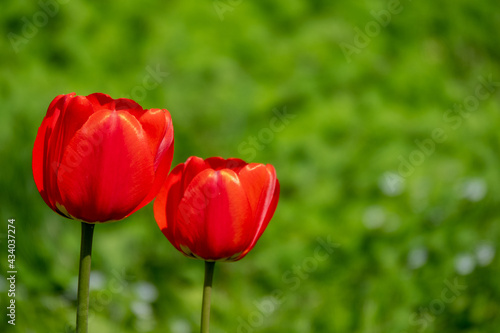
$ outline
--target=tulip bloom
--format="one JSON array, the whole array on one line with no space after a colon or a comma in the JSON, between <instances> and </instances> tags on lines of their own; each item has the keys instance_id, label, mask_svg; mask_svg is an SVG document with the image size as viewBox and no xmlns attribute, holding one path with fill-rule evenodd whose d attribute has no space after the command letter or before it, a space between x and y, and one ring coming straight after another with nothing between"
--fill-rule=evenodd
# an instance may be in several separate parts
<instances>
[{"instance_id":1,"label":"tulip bloom","mask_svg":"<svg viewBox=\"0 0 500 333\"><path fill-rule=\"evenodd\" d=\"M34 145L32 167L36 186L47 205L62 216L91 223L104 222L122 219L149 203L157 194L169 171L173 155L173 129L170 113L166 110L156 109L144 110L140 105L129 99L113 99L105 94L97 93L84 97L71 94L57 96L51 103L38 131Z\"/></svg>"},{"instance_id":2,"label":"tulip bloom","mask_svg":"<svg viewBox=\"0 0 500 333\"><path fill-rule=\"evenodd\" d=\"M176 248L187 256L208 261L236 261L242 259L254 246L266 228L276 209L280 189L274 166L253 163L248 164L239 159L224 159L215 157L204 160L197 157L190 157L186 162L177 166L172 170L154 203L155 218L160 229L172 244Z\"/></svg>"}]
</instances>

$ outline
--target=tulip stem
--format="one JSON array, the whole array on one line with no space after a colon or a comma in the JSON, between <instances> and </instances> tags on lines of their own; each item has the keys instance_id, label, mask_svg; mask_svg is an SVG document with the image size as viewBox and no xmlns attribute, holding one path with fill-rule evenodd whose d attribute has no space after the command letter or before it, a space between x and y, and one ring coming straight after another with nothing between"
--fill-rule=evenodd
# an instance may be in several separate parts
<instances>
[{"instance_id":1,"label":"tulip stem","mask_svg":"<svg viewBox=\"0 0 500 333\"><path fill-rule=\"evenodd\" d=\"M202 303L201 326L201 333L208 333L209 331L210 312L211 300L211 294L213 275L214 271L215 261L205 261L205 275L204 280L203 299Z\"/></svg>"},{"instance_id":2,"label":"tulip stem","mask_svg":"<svg viewBox=\"0 0 500 333\"><path fill-rule=\"evenodd\" d=\"M81 247L80 251L79 274L78 280L77 303L76 332L79 333L87 333L88 331L89 296L89 287L91 268L91 257L93 237L94 228L94 224L82 222Z\"/></svg>"}]
</instances>

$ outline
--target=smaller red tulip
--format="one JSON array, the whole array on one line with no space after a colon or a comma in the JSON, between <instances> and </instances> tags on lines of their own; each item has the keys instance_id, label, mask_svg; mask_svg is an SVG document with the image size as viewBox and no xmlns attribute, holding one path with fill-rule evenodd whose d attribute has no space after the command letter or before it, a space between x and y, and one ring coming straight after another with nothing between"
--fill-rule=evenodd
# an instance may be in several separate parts
<instances>
[{"instance_id":1,"label":"smaller red tulip","mask_svg":"<svg viewBox=\"0 0 500 333\"><path fill-rule=\"evenodd\" d=\"M118 220L123 219L148 203L155 197L168 174L173 156L173 129L170 113L166 110L154 109L146 110L130 99L113 99L105 94L97 93L86 96L77 96L73 93L57 96L51 103L38 131L34 145L32 166L35 183L43 199L51 209L63 216L91 223Z\"/></svg>"},{"instance_id":2,"label":"smaller red tulip","mask_svg":"<svg viewBox=\"0 0 500 333\"><path fill-rule=\"evenodd\" d=\"M254 163L249 164L239 159L232 158L225 160L219 157L215 157L204 160L198 157L190 157L186 162L178 165L172 170L154 203L154 213L158 226L174 247L189 257L211 261L236 261L242 259L254 246L266 228L276 209L280 189L274 166Z\"/></svg>"}]
</instances>

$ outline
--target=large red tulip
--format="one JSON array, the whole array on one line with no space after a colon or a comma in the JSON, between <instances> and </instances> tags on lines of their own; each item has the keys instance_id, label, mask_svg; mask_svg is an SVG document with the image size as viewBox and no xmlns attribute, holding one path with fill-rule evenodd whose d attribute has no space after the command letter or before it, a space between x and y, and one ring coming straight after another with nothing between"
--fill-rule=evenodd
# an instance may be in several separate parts
<instances>
[{"instance_id":1,"label":"large red tulip","mask_svg":"<svg viewBox=\"0 0 500 333\"><path fill-rule=\"evenodd\" d=\"M86 96L78 96L71 94L57 96L51 103L38 131L34 146L32 165L35 183L42 197L48 206L63 216L91 223L118 220L123 219L148 203L155 197L168 174L173 156L173 128L170 115L167 110L155 109L145 110L137 103L128 99L113 99L105 94L97 93Z\"/></svg>"},{"instance_id":2,"label":"large red tulip","mask_svg":"<svg viewBox=\"0 0 500 333\"><path fill-rule=\"evenodd\" d=\"M198 157L190 157L186 162L177 166L172 170L154 203L154 212L157 223L163 233L176 248L187 256L210 261L235 261L244 257L254 246L267 226L276 209L280 189L274 166L253 163L248 164L239 159L224 159L215 157L204 160Z\"/></svg>"}]
</instances>

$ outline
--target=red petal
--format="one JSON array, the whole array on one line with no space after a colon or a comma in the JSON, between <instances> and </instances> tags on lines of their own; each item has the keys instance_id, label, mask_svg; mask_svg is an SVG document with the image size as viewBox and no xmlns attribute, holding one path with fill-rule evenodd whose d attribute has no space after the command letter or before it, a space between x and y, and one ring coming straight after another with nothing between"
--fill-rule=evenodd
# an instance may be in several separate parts
<instances>
[{"instance_id":1,"label":"red petal","mask_svg":"<svg viewBox=\"0 0 500 333\"><path fill-rule=\"evenodd\" d=\"M176 226L176 222L174 219L176 215L179 203L183 195L183 190L181 186L182 173L184 169L184 164L178 164L168 176L164 184L154 202L154 213L155 219L160 229L173 245L181 252L176 240L173 236Z\"/></svg>"},{"instance_id":2,"label":"red petal","mask_svg":"<svg viewBox=\"0 0 500 333\"><path fill-rule=\"evenodd\" d=\"M136 112L142 114L147 111L142 108L139 104L134 101L130 99L121 98L119 99L114 100L115 106L113 107L117 110L121 110L126 111L132 113ZM137 116L138 119L141 116Z\"/></svg>"},{"instance_id":3,"label":"red petal","mask_svg":"<svg viewBox=\"0 0 500 333\"><path fill-rule=\"evenodd\" d=\"M36 186L42 197L48 206L55 210L57 210L47 191L47 177L49 177L48 173L51 172L51 168L47 169L47 164L46 162L48 154L50 137L51 137L54 128L61 113L61 109L64 104L66 99L74 95L74 93L67 95L59 95L52 101L42 122L38 130L34 145L33 152L32 166L34 179Z\"/></svg>"},{"instance_id":4,"label":"red petal","mask_svg":"<svg viewBox=\"0 0 500 333\"><path fill-rule=\"evenodd\" d=\"M101 93L94 93L86 97L93 105L96 111L108 110L127 111L131 113L139 113L134 115L138 118L144 113L144 109L140 105L134 101L130 99L121 98L119 99L112 99L109 95Z\"/></svg>"},{"instance_id":5,"label":"red petal","mask_svg":"<svg viewBox=\"0 0 500 333\"><path fill-rule=\"evenodd\" d=\"M237 174L240 170L240 169L244 167L247 163L240 159L234 158L224 159L220 157L212 157L205 160L205 163L209 165L212 169L216 170L220 170L226 168L235 171Z\"/></svg>"},{"instance_id":6,"label":"red petal","mask_svg":"<svg viewBox=\"0 0 500 333\"><path fill-rule=\"evenodd\" d=\"M279 183L276 187L277 182L275 170L273 166L260 164L249 164L241 170L238 176L244 189L253 212L253 234L254 236L250 245L238 259L240 259L252 249L266 228L273 214L276 207L279 191ZM271 209L271 214L268 214Z\"/></svg>"},{"instance_id":7,"label":"red petal","mask_svg":"<svg viewBox=\"0 0 500 333\"><path fill-rule=\"evenodd\" d=\"M181 248L187 248L192 252L203 259L214 260L225 259L237 255L246 249L253 237L250 230L251 226L251 211L245 194L240 184L237 176L233 171L227 170L215 171L208 169L197 175L188 186L180 203L177 216L178 228L174 236L180 240L179 244Z\"/></svg>"},{"instance_id":8,"label":"red petal","mask_svg":"<svg viewBox=\"0 0 500 333\"><path fill-rule=\"evenodd\" d=\"M51 149L53 154L51 159L58 162L61 160L63 152L75 134L87 121L94 112L92 105L85 97L79 96L75 96L71 98L68 98L66 102L56 125L54 129L54 133L57 133L57 136L53 136L53 140L51 143Z\"/></svg>"},{"instance_id":9,"label":"red petal","mask_svg":"<svg viewBox=\"0 0 500 333\"><path fill-rule=\"evenodd\" d=\"M154 176L153 164L154 160L149 150L148 142L139 122L127 112L119 111L108 112L102 111L94 114L73 138L64 153L61 165L67 167L59 173L58 182L62 198L62 203L70 214L76 218L89 222L117 220L124 218L140 204L151 188ZM102 142L96 144L92 141L92 137L103 137Z\"/></svg>"},{"instance_id":10,"label":"red petal","mask_svg":"<svg viewBox=\"0 0 500 333\"><path fill-rule=\"evenodd\" d=\"M280 185L278 180L276 178L276 183L273 195L273 198L267 210L266 216L265 216L263 225L264 224L267 228L267 226L269 222L273 216L277 207L278 202L280 193ZM257 237L257 240L261 235L265 228L265 226Z\"/></svg>"},{"instance_id":11,"label":"red petal","mask_svg":"<svg viewBox=\"0 0 500 333\"><path fill-rule=\"evenodd\" d=\"M182 177L182 188L185 189L188 187L193 178L206 169L211 167L201 158L194 156L190 156L185 163L184 171Z\"/></svg>"},{"instance_id":12,"label":"red petal","mask_svg":"<svg viewBox=\"0 0 500 333\"><path fill-rule=\"evenodd\" d=\"M109 95L101 93L94 93L87 96L86 97L93 106L95 111L110 110L115 110L115 100L110 97Z\"/></svg>"},{"instance_id":13,"label":"red petal","mask_svg":"<svg viewBox=\"0 0 500 333\"><path fill-rule=\"evenodd\" d=\"M139 119L138 119L146 136L151 153L154 158L154 163L153 167L155 172L154 182L150 191L143 201L132 213L149 203L158 193L167 176L170 169L173 157L174 147L173 140L174 138L172 122L168 110L152 109L145 111Z\"/></svg>"},{"instance_id":14,"label":"red petal","mask_svg":"<svg viewBox=\"0 0 500 333\"><path fill-rule=\"evenodd\" d=\"M54 127L53 132L48 143L48 153L45 160L47 173L46 174L47 187L53 204L60 201L60 192L57 185L57 175L64 166L61 166L62 157L67 146L75 134L83 125L94 112L92 105L88 102L86 98L81 96L69 96L68 94L60 108L60 115Z\"/></svg>"},{"instance_id":15,"label":"red petal","mask_svg":"<svg viewBox=\"0 0 500 333\"><path fill-rule=\"evenodd\" d=\"M150 110L146 110L139 115L133 114L137 119L140 123L145 133L148 140L149 147L152 155L155 156L161 143L164 139L166 135L167 129L171 124L170 115L167 110L152 109ZM171 143L173 137L168 138Z\"/></svg>"}]
</instances>

